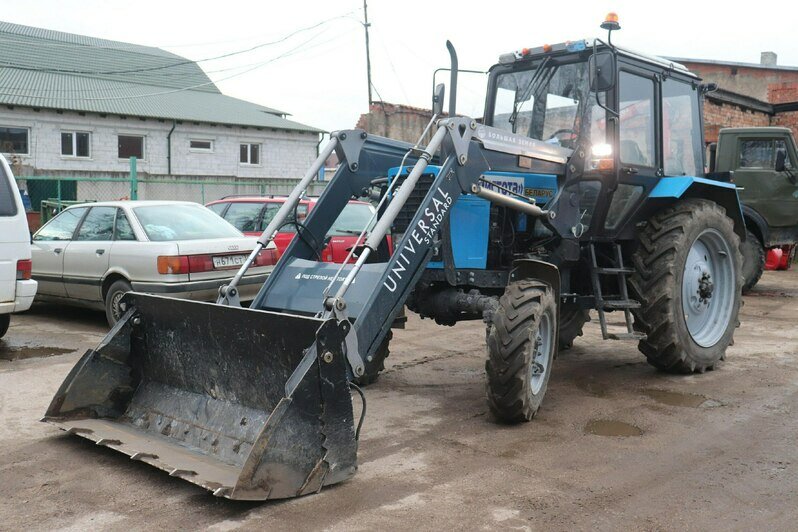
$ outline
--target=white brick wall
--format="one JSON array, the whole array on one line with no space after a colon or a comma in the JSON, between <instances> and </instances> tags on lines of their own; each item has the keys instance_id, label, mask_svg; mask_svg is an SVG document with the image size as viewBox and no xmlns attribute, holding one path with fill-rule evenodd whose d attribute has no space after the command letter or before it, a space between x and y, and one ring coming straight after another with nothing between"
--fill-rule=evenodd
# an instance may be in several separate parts
<instances>
[{"instance_id":1,"label":"white brick wall","mask_svg":"<svg viewBox=\"0 0 798 532\"><path fill-rule=\"evenodd\" d=\"M37 174L68 172L128 172L129 162L118 158L117 135L145 135L144 159L138 162L138 171L153 174L166 174L168 169L167 156L167 137L173 122L131 117L124 119L116 115L80 114L74 112L38 111L18 107L11 109L4 107L0 109L0 127L25 127L30 129L29 142L30 154L21 156L22 166L35 169ZM252 128L234 127L178 122L171 137L172 153L172 174L199 176L300 178L316 157L318 138L316 134ZM91 132L91 155L89 159L61 156L61 132L71 130ZM261 165L239 165L240 144L246 142L261 143ZM189 140L193 138L213 141L213 153L200 153L189 150Z\"/></svg>"}]
</instances>

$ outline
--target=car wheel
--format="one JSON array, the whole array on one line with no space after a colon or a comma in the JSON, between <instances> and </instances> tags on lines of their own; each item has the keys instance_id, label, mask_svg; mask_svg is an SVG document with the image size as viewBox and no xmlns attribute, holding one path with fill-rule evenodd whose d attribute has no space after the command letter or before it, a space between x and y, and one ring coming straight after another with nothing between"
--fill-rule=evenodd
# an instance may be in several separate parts
<instances>
[{"instance_id":1,"label":"car wheel","mask_svg":"<svg viewBox=\"0 0 798 532\"><path fill-rule=\"evenodd\" d=\"M130 284L127 280L120 279L111 284L105 296L105 307L107 322L112 328L124 313L120 306L121 299L124 294L133 290Z\"/></svg>"},{"instance_id":2,"label":"car wheel","mask_svg":"<svg viewBox=\"0 0 798 532\"><path fill-rule=\"evenodd\" d=\"M0 339L4 336L8 330L10 323L10 314L0 314Z\"/></svg>"}]
</instances>

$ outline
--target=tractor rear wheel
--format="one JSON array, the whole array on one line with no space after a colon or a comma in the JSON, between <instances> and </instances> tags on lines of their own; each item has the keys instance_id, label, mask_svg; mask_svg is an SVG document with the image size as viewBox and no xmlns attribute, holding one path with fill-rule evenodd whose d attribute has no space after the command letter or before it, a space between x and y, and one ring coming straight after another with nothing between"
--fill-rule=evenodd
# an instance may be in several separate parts
<instances>
[{"instance_id":1,"label":"tractor rear wheel","mask_svg":"<svg viewBox=\"0 0 798 532\"><path fill-rule=\"evenodd\" d=\"M583 334L583 328L584 324L590 321L589 311L575 306L564 306L560 308L559 331L559 339L558 344L560 350L565 350L571 348L575 339Z\"/></svg>"},{"instance_id":2,"label":"tractor rear wheel","mask_svg":"<svg viewBox=\"0 0 798 532\"><path fill-rule=\"evenodd\" d=\"M742 272L744 277L743 288L743 293L750 291L758 282L763 273L766 259L764 246L756 236L750 230L746 230L746 240L742 242L740 247L743 259L742 268Z\"/></svg>"},{"instance_id":3,"label":"tractor rear wheel","mask_svg":"<svg viewBox=\"0 0 798 532\"><path fill-rule=\"evenodd\" d=\"M680 202L653 216L639 233L639 245L633 256L635 271L630 280L631 296L641 302L641 307L634 310L634 328L648 336L638 346L650 364L662 370L679 373L703 372L714 368L725 356L726 348L732 343L734 330L739 325L738 314L741 302L742 277L741 270L740 239L734 232L733 223L722 207L708 200L689 199Z\"/></svg>"},{"instance_id":4,"label":"tractor rear wheel","mask_svg":"<svg viewBox=\"0 0 798 532\"><path fill-rule=\"evenodd\" d=\"M486 362L488 404L492 413L499 420L512 423L531 420L539 409L546 391L556 350L557 316L556 302L550 287L538 281L518 281L509 285L499 300L499 305L492 318L487 339L488 358Z\"/></svg>"},{"instance_id":5,"label":"tractor rear wheel","mask_svg":"<svg viewBox=\"0 0 798 532\"><path fill-rule=\"evenodd\" d=\"M389 354L389 343L392 338L392 331L389 330L376 352L373 361L365 363L365 371L363 375L354 379L355 384L359 386L366 386L372 384L378 380L379 373L384 370L384 363Z\"/></svg>"}]
</instances>

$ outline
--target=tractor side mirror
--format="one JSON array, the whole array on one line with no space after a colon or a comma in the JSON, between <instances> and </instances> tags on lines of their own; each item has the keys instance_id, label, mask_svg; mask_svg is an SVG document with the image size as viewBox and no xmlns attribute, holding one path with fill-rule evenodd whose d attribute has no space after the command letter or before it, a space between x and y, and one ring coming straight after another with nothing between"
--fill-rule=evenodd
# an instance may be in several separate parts
<instances>
[{"instance_id":1,"label":"tractor side mirror","mask_svg":"<svg viewBox=\"0 0 798 532\"><path fill-rule=\"evenodd\" d=\"M598 92L606 92L612 89L615 85L615 80L616 64L615 55L611 52L600 52L591 56L589 60L589 77L591 90Z\"/></svg>"},{"instance_id":2,"label":"tractor side mirror","mask_svg":"<svg viewBox=\"0 0 798 532\"><path fill-rule=\"evenodd\" d=\"M782 172L786 170L786 150L777 150L776 154L775 167L776 172Z\"/></svg>"},{"instance_id":3,"label":"tractor side mirror","mask_svg":"<svg viewBox=\"0 0 798 532\"><path fill-rule=\"evenodd\" d=\"M432 110L434 115L441 115L443 111L443 106L445 94L445 86L442 82L435 87L432 102Z\"/></svg>"}]
</instances>

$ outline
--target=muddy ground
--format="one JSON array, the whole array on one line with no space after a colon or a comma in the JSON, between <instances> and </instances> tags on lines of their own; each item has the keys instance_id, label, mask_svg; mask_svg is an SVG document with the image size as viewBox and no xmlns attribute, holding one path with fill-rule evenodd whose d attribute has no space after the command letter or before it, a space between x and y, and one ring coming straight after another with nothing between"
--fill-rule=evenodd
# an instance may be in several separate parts
<instances>
[{"instance_id":1,"label":"muddy ground","mask_svg":"<svg viewBox=\"0 0 798 532\"><path fill-rule=\"evenodd\" d=\"M200 488L38 421L57 387L85 349L96 344L106 330L102 313L38 305L28 314L14 318L8 337L0 343L0 529L73 530L195 529L294 529L370 530L379 529L616 529L794 529L798 514L798 328L798 272L766 273L756 292L746 298L735 343L719 370L687 377L662 374L649 367L633 343L602 341L596 324L591 324L572 350L560 354L542 411L533 422L512 427L493 422L484 401L484 329L478 322L445 329L411 316L407 330L396 332L386 370L379 382L367 389L368 411L359 451L360 469L354 479L310 497L255 505L217 499Z\"/></svg>"}]
</instances>

